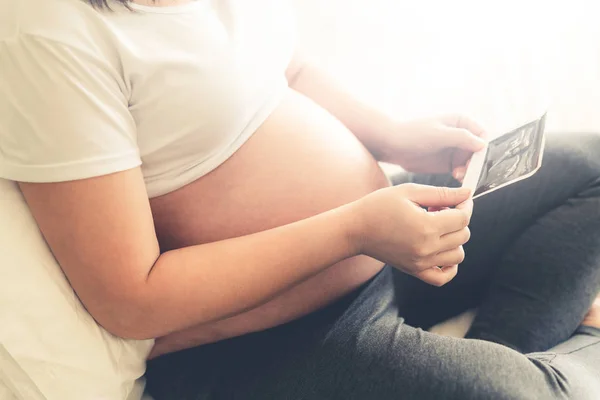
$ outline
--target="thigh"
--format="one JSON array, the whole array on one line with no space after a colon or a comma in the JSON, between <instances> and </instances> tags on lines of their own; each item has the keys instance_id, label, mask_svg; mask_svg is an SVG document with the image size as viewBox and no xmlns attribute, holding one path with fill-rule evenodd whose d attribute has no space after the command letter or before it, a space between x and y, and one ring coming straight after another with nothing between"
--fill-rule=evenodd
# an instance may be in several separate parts
<instances>
[{"instance_id":1,"label":"thigh","mask_svg":"<svg viewBox=\"0 0 600 400\"><path fill-rule=\"evenodd\" d=\"M386 269L351 302L330 312L318 313L292 324L207 347L179 358L175 363L184 361L184 367L166 364L162 370L165 376L158 378L166 381L163 394L157 388L155 367L150 367L149 385L156 400L223 399L349 400L446 399L450 400L489 399L526 399L555 398L557 388L549 384L555 377L553 370L531 362L527 357L503 346L483 341L447 338L425 332L406 325L398 315L390 268Z\"/></svg>"},{"instance_id":2,"label":"thigh","mask_svg":"<svg viewBox=\"0 0 600 400\"><path fill-rule=\"evenodd\" d=\"M532 177L477 199L470 227L472 234L470 242L465 245L466 258L459 268L459 273L453 281L441 288L434 288L406 275L400 275L396 278L398 289L402 294L403 309L409 322L416 325L426 327L478 305L486 294L499 264L505 253L523 232L547 213L579 196L599 177L600 165L600 139L598 135L582 134L558 135L548 134L542 168ZM439 186L458 186L458 182L447 176L428 176L418 175L413 177L413 182Z\"/></svg>"}]
</instances>

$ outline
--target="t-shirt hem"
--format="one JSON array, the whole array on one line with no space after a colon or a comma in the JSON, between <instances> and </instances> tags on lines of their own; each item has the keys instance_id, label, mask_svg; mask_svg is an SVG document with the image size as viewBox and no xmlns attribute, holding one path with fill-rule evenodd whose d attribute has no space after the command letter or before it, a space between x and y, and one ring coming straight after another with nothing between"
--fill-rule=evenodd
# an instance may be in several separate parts
<instances>
[{"instance_id":1,"label":"t-shirt hem","mask_svg":"<svg viewBox=\"0 0 600 400\"><path fill-rule=\"evenodd\" d=\"M240 135L219 153L189 168L185 172L174 175L163 175L159 177L150 178L146 178L146 186L149 198L153 198L165 195L184 187L211 172L227 161L231 157L253 136L256 131L272 113L275 108L280 104L287 90L287 81L276 94L275 93L267 103L260 108L241 132Z\"/></svg>"},{"instance_id":2,"label":"t-shirt hem","mask_svg":"<svg viewBox=\"0 0 600 400\"><path fill-rule=\"evenodd\" d=\"M101 176L132 169L141 166L141 161L136 150L129 153L115 157L58 164L44 165L27 165L15 164L4 161L0 161L0 177L12 181L34 183L46 183L71 181Z\"/></svg>"},{"instance_id":3,"label":"t-shirt hem","mask_svg":"<svg viewBox=\"0 0 600 400\"><path fill-rule=\"evenodd\" d=\"M235 154L240 147L251 137L253 133L247 133L237 139L234 146L230 146L226 150L194 167L187 173L182 173L171 179L162 178L156 180L161 186L158 185L153 182L146 182L147 192L150 199L168 194L188 185L213 171ZM170 185L165 183L170 181Z\"/></svg>"}]
</instances>

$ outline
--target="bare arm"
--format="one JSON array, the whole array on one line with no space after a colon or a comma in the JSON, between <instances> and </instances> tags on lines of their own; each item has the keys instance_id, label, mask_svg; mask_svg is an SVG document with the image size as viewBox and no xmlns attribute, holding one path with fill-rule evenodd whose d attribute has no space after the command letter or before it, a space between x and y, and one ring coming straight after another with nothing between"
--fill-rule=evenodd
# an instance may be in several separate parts
<instances>
[{"instance_id":1,"label":"bare arm","mask_svg":"<svg viewBox=\"0 0 600 400\"><path fill-rule=\"evenodd\" d=\"M140 170L135 169L106 176L70 182L41 184L21 183L22 190L35 218L60 265L85 306L101 325L118 336L141 339L157 337L195 325L222 319L263 304L281 292L341 260L356 253L347 238L345 209L338 209L289 225L247 236L171 251L160 255L149 205Z\"/></svg>"},{"instance_id":2,"label":"bare arm","mask_svg":"<svg viewBox=\"0 0 600 400\"><path fill-rule=\"evenodd\" d=\"M315 309L322 307L322 299L318 296L313 297L304 295L307 291L300 290L285 292L266 303L252 309L224 319L194 326L184 330L172 333L164 337L157 338L149 358L153 358L163 354L219 341L242 335L267 329L296 319ZM294 287L298 290L304 285L310 284L309 280Z\"/></svg>"},{"instance_id":3,"label":"bare arm","mask_svg":"<svg viewBox=\"0 0 600 400\"><path fill-rule=\"evenodd\" d=\"M134 338L151 338L163 336L197 325L212 323L257 307L342 259L361 253L401 267L409 273L420 273L426 266L439 261L427 254L455 240L440 241L439 235L446 227L443 220L452 216L450 211L428 216L406 196L423 196L424 188L391 188L342 207L299 222L248 236L171 251L160 255L149 203L137 157L136 125L129 111L129 103L116 76L120 74L105 57L28 34L4 47L16 61L11 63L0 63L0 73L10 85L1 85L0 106L12 112L12 117L0 127L8 147L2 149L4 155L16 161L3 177L17 181L38 182L71 181L59 183L21 183L20 187L40 228L69 281L92 316L109 331L119 336ZM441 284L451 276L433 268L432 283ZM55 101L54 96L35 96L41 92L58 94L62 101ZM424 206L449 206L454 204L424 202ZM116 157L119 164L98 163ZM134 169L110 174L126 165ZM35 98L36 108L28 108Z\"/></svg>"},{"instance_id":4,"label":"bare arm","mask_svg":"<svg viewBox=\"0 0 600 400\"><path fill-rule=\"evenodd\" d=\"M393 265L431 284L442 285L454 277L457 269L442 270L434 266L459 264L464 256L461 245L467 240L470 211L454 210L426 214L421 207L446 207L459 204L468 199L470 192L460 189L444 189L414 185L407 185L381 190L350 204L301 221L251 235L171 251L160 255L148 201L140 169L135 169L100 177L60 183L20 183L23 193L44 236L75 291L92 316L109 331L118 336L137 339L156 338L197 325L211 323L259 306L283 291L345 258L362 253Z\"/></svg>"},{"instance_id":5,"label":"bare arm","mask_svg":"<svg viewBox=\"0 0 600 400\"><path fill-rule=\"evenodd\" d=\"M335 78L310 62L302 53L298 52L292 60L286 72L287 79L290 87L308 97L324 108L341 121L363 144L373 155L376 159L382 161L383 155L390 139L396 130L395 124L388 115L358 100L345 90L342 85L336 82Z\"/></svg>"},{"instance_id":6,"label":"bare arm","mask_svg":"<svg viewBox=\"0 0 600 400\"><path fill-rule=\"evenodd\" d=\"M323 71L306 61L302 54L297 53L293 58L286 72L286 77L291 88L305 95L326 109L335 116L350 129L377 158L381 159L382 150L387 144L387 139L393 130L393 124L386 115L356 100L348 93L330 76ZM283 321L296 318L302 315L291 315L281 307L282 301L280 296L271 301L257 307L234 316L206 324L194 326L158 339L151 355L154 357L165 353L229 338L251 332L269 328ZM289 297L284 300L290 303L297 302L308 304L312 299L298 299Z\"/></svg>"},{"instance_id":7,"label":"bare arm","mask_svg":"<svg viewBox=\"0 0 600 400\"><path fill-rule=\"evenodd\" d=\"M310 98L340 120L363 144L377 160L400 165L411 172L432 173L452 173L458 179L465 174L466 164L473 153L482 149L485 145L486 132L484 128L471 118L460 114L448 115L433 118L408 121L395 121L388 115L356 99L335 82L334 78L308 61L299 52L293 58L286 72L290 87Z\"/></svg>"}]
</instances>

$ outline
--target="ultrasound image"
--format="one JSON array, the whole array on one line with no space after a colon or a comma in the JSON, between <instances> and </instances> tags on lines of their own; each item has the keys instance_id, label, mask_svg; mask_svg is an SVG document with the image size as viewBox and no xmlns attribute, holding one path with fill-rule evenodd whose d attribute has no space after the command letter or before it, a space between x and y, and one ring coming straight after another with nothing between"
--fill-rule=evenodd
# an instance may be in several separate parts
<instances>
[{"instance_id":1,"label":"ultrasound image","mask_svg":"<svg viewBox=\"0 0 600 400\"><path fill-rule=\"evenodd\" d=\"M543 150L543 139L546 114L539 119L503 135L489 143L482 171L474 195L480 194L532 173L539 167Z\"/></svg>"}]
</instances>

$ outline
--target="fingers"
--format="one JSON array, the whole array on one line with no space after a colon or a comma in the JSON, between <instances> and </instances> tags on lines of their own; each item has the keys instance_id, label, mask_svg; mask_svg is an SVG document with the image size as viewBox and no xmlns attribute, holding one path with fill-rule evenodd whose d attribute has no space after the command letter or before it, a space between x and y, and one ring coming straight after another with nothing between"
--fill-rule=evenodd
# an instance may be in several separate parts
<instances>
[{"instance_id":1,"label":"fingers","mask_svg":"<svg viewBox=\"0 0 600 400\"><path fill-rule=\"evenodd\" d=\"M466 116L460 116L458 123L458 127L460 127L468 130L479 137L487 141L488 137L489 137L486 129L481 125L474 120Z\"/></svg>"},{"instance_id":2,"label":"fingers","mask_svg":"<svg viewBox=\"0 0 600 400\"><path fill-rule=\"evenodd\" d=\"M470 220L473 212L474 203L472 198L470 198L468 199L462 203L456 206L456 209L463 211L468 214Z\"/></svg>"},{"instance_id":3,"label":"fingers","mask_svg":"<svg viewBox=\"0 0 600 400\"><path fill-rule=\"evenodd\" d=\"M441 267L461 264L465 258L465 254L463 246L459 246L451 250L444 251L437 254L431 257L429 262L434 266L439 266Z\"/></svg>"},{"instance_id":4,"label":"fingers","mask_svg":"<svg viewBox=\"0 0 600 400\"><path fill-rule=\"evenodd\" d=\"M432 223L436 228L437 232L439 232L440 236L462 230L469 225L471 215L468 210L461 210L456 208L441 211L429 214L431 217Z\"/></svg>"},{"instance_id":5,"label":"fingers","mask_svg":"<svg viewBox=\"0 0 600 400\"><path fill-rule=\"evenodd\" d=\"M487 143L484 139L478 136L469 130L462 128L447 128L447 136L452 145L460 149L473 153L484 149ZM455 165L464 165L468 159L469 154L456 154L453 162L458 163ZM458 164L461 159L462 157L462 163Z\"/></svg>"},{"instance_id":6,"label":"fingers","mask_svg":"<svg viewBox=\"0 0 600 400\"><path fill-rule=\"evenodd\" d=\"M416 271L424 271L434 267L445 267L454 265L458 265L464 261L465 257L465 252L463 246L459 244L459 246L444 251L440 251L429 256L419 259L416 263Z\"/></svg>"},{"instance_id":7,"label":"fingers","mask_svg":"<svg viewBox=\"0 0 600 400\"><path fill-rule=\"evenodd\" d=\"M433 207L428 207L427 210L429 212L437 212L449 209L449 207L435 207L431 206Z\"/></svg>"},{"instance_id":8,"label":"fingers","mask_svg":"<svg viewBox=\"0 0 600 400\"><path fill-rule=\"evenodd\" d=\"M473 156L474 152L465 150L458 149L453 152L451 162L451 166L453 174L456 180L461 180L464 176L468 167ZM455 174L462 172L462 176L458 176Z\"/></svg>"},{"instance_id":9,"label":"fingers","mask_svg":"<svg viewBox=\"0 0 600 400\"><path fill-rule=\"evenodd\" d=\"M442 236L440 239L439 251L442 252L451 250L459 247L465 244L470 240L471 234L469 228L465 227L459 231L450 233ZM436 264L439 265L448 265L446 264Z\"/></svg>"},{"instance_id":10,"label":"fingers","mask_svg":"<svg viewBox=\"0 0 600 400\"><path fill-rule=\"evenodd\" d=\"M470 215L472 214L474 204L472 198L470 198L454 207L457 209L462 210L466 212ZM427 208L428 213L429 212L438 212L451 209L450 207L445 207L431 206Z\"/></svg>"},{"instance_id":11,"label":"fingers","mask_svg":"<svg viewBox=\"0 0 600 400\"><path fill-rule=\"evenodd\" d=\"M458 272L458 265L465 259L465 254L461 245L461 247L439 254L437 259L441 261L440 265L448 265L443 267L436 267L436 266L425 269L416 273L414 276L425 282L435 286L441 286L451 281L455 277ZM455 260L454 263L443 264L446 260L450 261Z\"/></svg>"},{"instance_id":12,"label":"fingers","mask_svg":"<svg viewBox=\"0 0 600 400\"><path fill-rule=\"evenodd\" d=\"M488 136L484 127L468 116L456 114L454 115L450 115L445 117L443 122L449 126L461 129L465 129L469 131L473 134L486 140Z\"/></svg>"},{"instance_id":13,"label":"fingers","mask_svg":"<svg viewBox=\"0 0 600 400\"><path fill-rule=\"evenodd\" d=\"M451 144L458 149L453 153L451 162L453 177L461 182L466 172L466 168L473 153L483 150L486 145L488 136L484 128L472 119L466 116L454 115L446 118L443 122L449 126L447 136L451 140Z\"/></svg>"},{"instance_id":14,"label":"fingers","mask_svg":"<svg viewBox=\"0 0 600 400\"><path fill-rule=\"evenodd\" d=\"M452 174L453 178L462 183L463 180L466 174L466 171L468 167L468 160L467 162L464 166L460 166L453 169Z\"/></svg>"},{"instance_id":15,"label":"fingers","mask_svg":"<svg viewBox=\"0 0 600 400\"><path fill-rule=\"evenodd\" d=\"M473 210L474 203L471 197L456 205L454 209L446 207L434 206L429 206L428 209L431 222L442 237L446 235L461 231L469 225Z\"/></svg>"},{"instance_id":16,"label":"fingers","mask_svg":"<svg viewBox=\"0 0 600 400\"><path fill-rule=\"evenodd\" d=\"M419 279L429 284L436 286L442 286L449 282L457 275L458 269L458 265L454 265L449 267L439 268L435 267L424 270L415 275Z\"/></svg>"},{"instance_id":17,"label":"fingers","mask_svg":"<svg viewBox=\"0 0 600 400\"><path fill-rule=\"evenodd\" d=\"M471 190L467 188L459 188L437 187L424 185L408 184L399 186L404 192L405 190L407 198L420 206L427 207L453 207L469 199L471 195Z\"/></svg>"}]
</instances>

